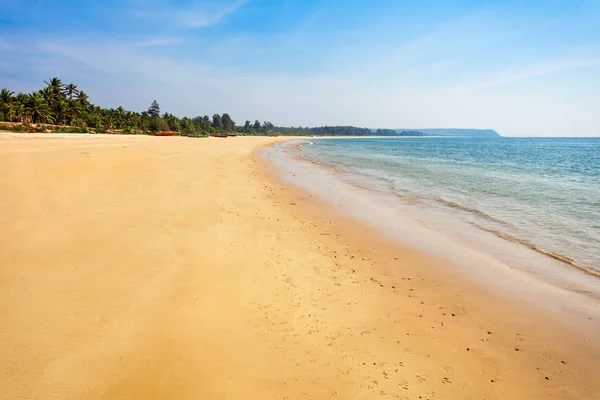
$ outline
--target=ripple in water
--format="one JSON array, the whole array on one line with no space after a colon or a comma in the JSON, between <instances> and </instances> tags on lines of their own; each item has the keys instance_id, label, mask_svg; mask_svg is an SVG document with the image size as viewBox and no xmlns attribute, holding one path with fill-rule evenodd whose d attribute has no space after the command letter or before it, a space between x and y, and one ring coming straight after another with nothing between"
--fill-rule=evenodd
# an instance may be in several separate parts
<instances>
[{"instance_id":1,"label":"ripple in water","mask_svg":"<svg viewBox=\"0 0 600 400\"><path fill-rule=\"evenodd\" d=\"M330 164L361 177L379 190L388 190L401 195L405 203L425 207L445 208L469 220L479 228L493 233L507 240L513 241L600 277L600 165L600 138L536 138L462 139L443 138L403 139L391 138L387 139L317 139L301 149L312 160Z\"/></svg>"}]
</instances>

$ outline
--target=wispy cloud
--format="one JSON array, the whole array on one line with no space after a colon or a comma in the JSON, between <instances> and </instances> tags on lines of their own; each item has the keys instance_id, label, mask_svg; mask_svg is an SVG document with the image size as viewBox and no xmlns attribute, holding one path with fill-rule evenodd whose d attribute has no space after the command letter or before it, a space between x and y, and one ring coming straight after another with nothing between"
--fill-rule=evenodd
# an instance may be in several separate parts
<instances>
[{"instance_id":1,"label":"wispy cloud","mask_svg":"<svg viewBox=\"0 0 600 400\"><path fill-rule=\"evenodd\" d=\"M176 37L156 37L152 38L138 41L132 41L128 43L125 43L126 46L144 48L158 47L179 45L183 42L182 38Z\"/></svg>"},{"instance_id":2,"label":"wispy cloud","mask_svg":"<svg viewBox=\"0 0 600 400\"><path fill-rule=\"evenodd\" d=\"M150 79L163 80L170 76L194 76L188 71L182 72L185 67L185 63L179 62L163 54L157 55L153 47L169 46L175 43L180 43L178 38L162 37L149 38L143 41L132 40L128 41L123 40L111 41L88 37L84 40L62 39L45 40L37 43L35 47L41 56L54 57L59 57L64 60L65 68L69 69L69 64L76 63L86 65L88 69L119 76L144 76ZM196 71L201 71L200 65L198 63ZM165 74L166 70L170 74Z\"/></svg>"},{"instance_id":3,"label":"wispy cloud","mask_svg":"<svg viewBox=\"0 0 600 400\"><path fill-rule=\"evenodd\" d=\"M462 60L460 59L448 59L446 60L441 60L430 63L425 65L420 68L438 72L450 70L457 67L461 64Z\"/></svg>"},{"instance_id":4,"label":"wispy cloud","mask_svg":"<svg viewBox=\"0 0 600 400\"><path fill-rule=\"evenodd\" d=\"M184 7L171 4L167 5L162 5L150 6L146 3L152 3L152 1L141 2L137 1L137 6L131 12L135 17L150 21L167 21L172 24L184 26L190 28L198 28L205 27L217 24L223 21L225 17L234 13L251 0L221 1L216 1L194 1L189 5Z\"/></svg>"},{"instance_id":5,"label":"wispy cloud","mask_svg":"<svg viewBox=\"0 0 600 400\"><path fill-rule=\"evenodd\" d=\"M498 76L486 81L474 85L473 89L481 89L505 85L519 81L576 69L596 66L600 65L600 56L553 61L541 64L532 65L523 67L519 70L503 75Z\"/></svg>"}]
</instances>

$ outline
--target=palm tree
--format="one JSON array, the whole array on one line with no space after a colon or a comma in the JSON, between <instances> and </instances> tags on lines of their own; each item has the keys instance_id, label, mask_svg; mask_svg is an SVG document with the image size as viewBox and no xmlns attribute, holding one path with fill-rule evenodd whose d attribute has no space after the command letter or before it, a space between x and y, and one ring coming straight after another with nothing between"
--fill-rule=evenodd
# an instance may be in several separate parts
<instances>
[{"instance_id":1,"label":"palm tree","mask_svg":"<svg viewBox=\"0 0 600 400\"><path fill-rule=\"evenodd\" d=\"M117 128L123 128L127 118L126 111L122 106L119 106L114 112L115 121Z\"/></svg>"},{"instance_id":2,"label":"palm tree","mask_svg":"<svg viewBox=\"0 0 600 400\"><path fill-rule=\"evenodd\" d=\"M15 97L15 101L17 104L21 104L25 105L29 100L30 96L27 94L20 92Z\"/></svg>"},{"instance_id":3,"label":"palm tree","mask_svg":"<svg viewBox=\"0 0 600 400\"><path fill-rule=\"evenodd\" d=\"M75 94L81 106L82 106L87 110L90 103L89 104L89 99L88 95L84 92L83 91L79 91L76 93Z\"/></svg>"},{"instance_id":4,"label":"palm tree","mask_svg":"<svg viewBox=\"0 0 600 400\"><path fill-rule=\"evenodd\" d=\"M39 91L40 95L41 95L48 105L53 104L56 99L55 93L53 89L49 86L47 86Z\"/></svg>"},{"instance_id":5,"label":"palm tree","mask_svg":"<svg viewBox=\"0 0 600 400\"><path fill-rule=\"evenodd\" d=\"M56 96L63 93L63 90L65 86L62 82L58 77L55 77L48 80L49 81L44 81L48 87L52 89Z\"/></svg>"},{"instance_id":6,"label":"palm tree","mask_svg":"<svg viewBox=\"0 0 600 400\"><path fill-rule=\"evenodd\" d=\"M48 104L44 100L43 96L38 92L33 92L29 97L29 99L25 108L26 113L32 118L32 123L45 122L52 122L52 119Z\"/></svg>"},{"instance_id":7,"label":"palm tree","mask_svg":"<svg viewBox=\"0 0 600 400\"><path fill-rule=\"evenodd\" d=\"M103 108L96 106L99 115L101 116L102 124L105 128L109 129L114 128L115 124L115 118L114 109L101 109Z\"/></svg>"},{"instance_id":8,"label":"palm tree","mask_svg":"<svg viewBox=\"0 0 600 400\"><path fill-rule=\"evenodd\" d=\"M140 115L140 121L139 128L145 131L149 130L150 126L149 128L150 117L147 111L143 111Z\"/></svg>"},{"instance_id":9,"label":"palm tree","mask_svg":"<svg viewBox=\"0 0 600 400\"><path fill-rule=\"evenodd\" d=\"M9 120L12 120L12 114L15 102L15 98L13 97L14 93L5 88L0 91L0 118Z\"/></svg>"},{"instance_id":10,"label":"palm tree","mask_svg":"<svg viewBox=\"0 0 600 400\"><path fill-rule=\"evenodd\" d=\"M140 114L136 112L130 111L128 112L127 113L127 117L126 122L127 126L131 127L135 129L140 129L142 125L142 119Z\"/></svg>"},{"instance_id":11,"label":"palm tree","mask_svg":"<svg viewBox=\"0 0 600 400\"><path fill-rule=\"evenodd\" d=\"M26 105L22 103L16 101L13 109L13 113L14 117L18 122L20 118L25 116L26 114Z\"/></svg>"},{"instance_id":12,"label":"palm tree","mask_svg":"<svg viewBox=\"0 0 600 400\"><path fill-rule=\"evenodd\" d=\"M16 95L14 99L15 99L14 114L17 120L22 117L26 116L26 107L28 102L30 98L31 97L27 94L21 92Z\"/></svg>"},{"instance_id":13,"label":"palm tree","mask_svg":"<svg viewBox=\"0 0 600 400\"><path fill-rule=\"evenodd\" d=\"M89 113L91 114L93 119L95 120L97 125L102 124L103 118L103 111L104 111L100 106L90 105L89 109Z\"/></svg>"},{"instance_id":14,"label":"palm tree","mask_svg":"<svg viewBox=\"0 0 600 400\"><path fill-rule=\"evenodd\" d=\"M70 125L74 125L74 124L77 120L81 114L81 108L80 104L75 101L74 101L69 100L68 103L66 112L66 116L68 120L68 124Z\"/></svg>"},{"instance_id":15,"label":"palm tree","mask_svg":"<svg viewBox=\"0 0 600 400\"><path fill-rule=\"evenodd\" d=\"M73 100L73 96L78 94L77 93L79 92L76 85L72 83L70 83L65 86L64 87L64 91L67 96L69 100Z\"/></svg>"},{"instance_id":16,"label":"palm tree","mask_svg":"<svg viewBox=\"0 0 600 400\"><path fill-rule=\"evenodd\" d=\"M54 112L54 118L56 123L60 125L65 123L67 112L68 105L66 101L60 98L52 104L52 108Z\"/></svg>"}]
</instances>

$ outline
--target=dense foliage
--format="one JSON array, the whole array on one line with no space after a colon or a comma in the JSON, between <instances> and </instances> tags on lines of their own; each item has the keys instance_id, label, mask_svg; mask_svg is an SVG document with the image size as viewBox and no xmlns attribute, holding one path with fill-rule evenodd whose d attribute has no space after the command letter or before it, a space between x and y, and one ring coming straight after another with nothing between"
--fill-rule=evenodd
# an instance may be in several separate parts
<instances>
[{"instance_id":1,"label":"dense foliage","mask_svg":"<svg viewBox=\"0 0 600 400\"><path fill-rule=\"evenodd\" d=\"M377 129L377 130L375 133L376 135L381 136L396 136L397 134L398 133L394 130L390 129Z\"/></svg>"},{"instance_id":2,"label":"dense foliage","mask_svg":"<svg viewBox=\"0 0 600 400\"><path fill-rule=\"evenodd\" d=\"M212 133L226 133L238 131L247 134L268 134L273 132L274 127L272 123L255 121L252 125L248 120L245 126L237 128L229 114L205 116L179 118L169 113L162 113L158 102L153 101L147 111L139 112L125 110L121 105L115 109L102 108L91 103L86 93L78 89L75 84L64 84L58 77L45 81L46 87L30 94L15 93L5 88L0 91L0 121L17 122L27 121L35 125L44 124L44 128L63 131L93 131L99 133L110 131L119 131L127 133L144 133L164 131L172 131L191 136L205 136ZM20 125L13 130L23 130ZM64 129L70 125L71 129Z\"/></svg>"}]
</instances>

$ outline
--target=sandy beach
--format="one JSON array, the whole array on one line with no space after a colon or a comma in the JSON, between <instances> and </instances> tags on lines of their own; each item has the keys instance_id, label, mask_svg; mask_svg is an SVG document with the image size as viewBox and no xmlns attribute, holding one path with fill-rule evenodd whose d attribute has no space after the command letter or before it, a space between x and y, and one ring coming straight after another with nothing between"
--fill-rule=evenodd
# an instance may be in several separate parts
<instances>
[{"instance_id":1,"label":"sandy beach","mask_svg":"<svg viewBox=\"0 0 600 400\"><path fill-rule=\"evenodd\" d=\"M531 399L599 399L600 383L597 379L600 343L582 332L600 330L599 320L589 318L585 331L556 323L556 315L460 278L449 261L384 237L356 221L350 220L300 189L280 181L269 162L256 155L257 150L285 139L249 137L199 139L95 135L0 135L0 399Z\"/></svg>"}]
</instances>

